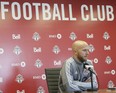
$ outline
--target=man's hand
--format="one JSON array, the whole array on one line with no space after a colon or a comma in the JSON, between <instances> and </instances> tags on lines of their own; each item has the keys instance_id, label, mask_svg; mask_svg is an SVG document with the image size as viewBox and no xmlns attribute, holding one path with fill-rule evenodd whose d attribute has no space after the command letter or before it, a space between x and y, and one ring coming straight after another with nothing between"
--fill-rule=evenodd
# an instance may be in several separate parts
<instances>
[{"instance_id":1,"label":"man's hand","mask_svg":"<svg viewBox=\"0 0 116 93\"><path fill-rule=\"evenodd\" d=\"M84 82L91 82L91 78L90 77Z\"/></svg>"}]
</instances>

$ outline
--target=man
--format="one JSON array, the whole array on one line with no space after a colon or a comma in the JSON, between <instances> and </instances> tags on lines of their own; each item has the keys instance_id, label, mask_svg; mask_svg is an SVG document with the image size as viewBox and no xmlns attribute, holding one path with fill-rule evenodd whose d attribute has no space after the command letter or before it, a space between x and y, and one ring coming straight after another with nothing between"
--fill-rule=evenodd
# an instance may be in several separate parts
<instances>
[{"instance_id":1,"label":"man","mask_svg":"<svg viewBox=\"0 0 116 93\"><path fill-rule=\"evenodd\" d=\"M91 89L92 86L93 89L97 89L98 88L98 84L97 79L95 74L96 73L92 74L92 79L91 78L90 71L87 69L86 69L84 65L85 63L90 65L93 66L92 62L91 61L87 59L89 54L89 46L86 42L81 40L76 40L78 41L75 41L72 45L73 56L66 60L64 63L60 72L60 76L59 89L61 93L77 93L74 91L84 91L90 89ZM95 72L94 69L93 70L92 68L93 72ZM91 81L92 80L92 84ZM62 92L63 91L65 92Z\"/></svg>"}]
</instances>

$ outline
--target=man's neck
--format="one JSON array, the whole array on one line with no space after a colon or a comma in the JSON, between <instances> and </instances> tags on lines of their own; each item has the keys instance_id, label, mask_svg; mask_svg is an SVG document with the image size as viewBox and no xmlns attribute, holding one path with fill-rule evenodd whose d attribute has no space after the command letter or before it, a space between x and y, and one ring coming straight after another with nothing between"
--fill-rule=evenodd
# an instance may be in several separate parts
<instances>
[{"instance_id":1,"label":"man's neck","mask_svg":"<svg viewBox=\"0 0 116 93\"><path fill-rule=\"evenodd\" d=\"M73 56L73 57L77 63L78 62L80 64L84 63L80 61L77 57Z\"/></svg>"}]
</instances>

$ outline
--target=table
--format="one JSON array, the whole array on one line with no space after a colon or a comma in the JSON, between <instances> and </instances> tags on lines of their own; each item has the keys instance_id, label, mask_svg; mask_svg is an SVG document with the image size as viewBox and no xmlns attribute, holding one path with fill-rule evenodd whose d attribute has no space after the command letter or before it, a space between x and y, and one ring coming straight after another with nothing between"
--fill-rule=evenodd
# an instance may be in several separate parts
<instances>
[{"instance_id":1,"label":"table","mask_svg":"<svg viewBox=\"0 0 116 93\"><path fill-rule=\"evenodd\" d=\"M101 89L97 91L87 91L81 93L116 93L116 90L103 89Z\"/></svg>"}]
</instances>

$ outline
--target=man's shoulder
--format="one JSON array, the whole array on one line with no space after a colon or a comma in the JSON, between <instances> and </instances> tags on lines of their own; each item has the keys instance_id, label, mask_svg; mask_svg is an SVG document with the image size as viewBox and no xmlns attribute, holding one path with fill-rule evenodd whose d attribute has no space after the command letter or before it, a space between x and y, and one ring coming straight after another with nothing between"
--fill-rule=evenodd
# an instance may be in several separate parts
<instances>
[{"instance_id":1,"label":"man's shoulder","mask_svg":"<svg viewBox=\"0 0 116 93\"><path fill-rule=\"evenodd\" d=\"M71 58L66 59L64 63L64 65L69 65L74 64L74 60L73 57L69 57Z\"/></svg>"},{"instance_id":2,"label":"man's shoulder","mask_svg":"<svg viewBox=\"0 0 116 93\"><path fill-rule=\"evenodd\" d=\"M70 62L74 61L73 57L69 57L69 58L64 61L66 62Z\"/></svg>"}]
</instances>

